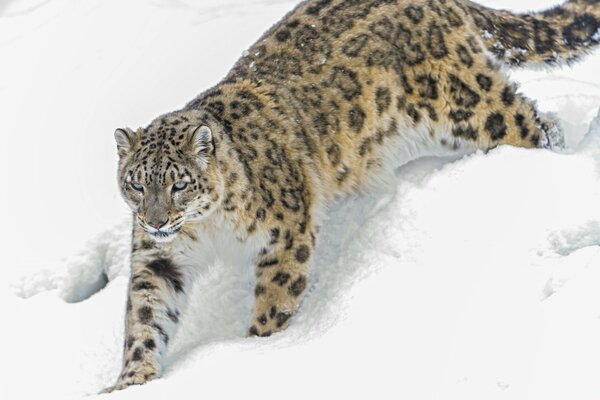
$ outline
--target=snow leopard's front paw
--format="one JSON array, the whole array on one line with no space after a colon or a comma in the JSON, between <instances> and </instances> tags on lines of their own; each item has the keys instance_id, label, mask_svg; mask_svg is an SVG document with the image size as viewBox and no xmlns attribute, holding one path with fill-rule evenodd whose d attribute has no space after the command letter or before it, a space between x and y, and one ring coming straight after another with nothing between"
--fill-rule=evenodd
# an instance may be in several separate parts
<instances>
[{"instance_id":1,"label":"snow leopard's front paw","mask_svg":"<svg viewBox=\"0 0 600 400\"><path fill-rule=\"evenodd\" d=\"M159 377L160 373L156 369L151 366L141 366L136 369L125 369L119 378L116 384L102 391L101 393L109 393L114 391L121 390L133 385L142 385L146 383Z\"/></svg>"}]
</instances>

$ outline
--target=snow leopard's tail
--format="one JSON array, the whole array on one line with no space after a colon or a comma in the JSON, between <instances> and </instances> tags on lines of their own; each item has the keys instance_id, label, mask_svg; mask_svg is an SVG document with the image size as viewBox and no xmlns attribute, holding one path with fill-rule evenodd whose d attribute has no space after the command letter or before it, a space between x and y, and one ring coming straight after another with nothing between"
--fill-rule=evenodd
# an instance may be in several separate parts
<instances>
[{"instance_id":1,"label":"snow leopard's tail","mask_svg":"<svg viewBox=\"0 0 600 400\"><path fill-rule=\"evenodd\" d=\"M540 12L521 14L516 14L506 11L490 9L469 1L458 1L457 4L461 4L464 11L471 15L480 32L485 45L499 60L512 66L521 66L545 64L550 66L560 64L569 64L590 52L592 48L600 43L600 0L571 0L559 6Z\"/></svg>"}]
</instances>

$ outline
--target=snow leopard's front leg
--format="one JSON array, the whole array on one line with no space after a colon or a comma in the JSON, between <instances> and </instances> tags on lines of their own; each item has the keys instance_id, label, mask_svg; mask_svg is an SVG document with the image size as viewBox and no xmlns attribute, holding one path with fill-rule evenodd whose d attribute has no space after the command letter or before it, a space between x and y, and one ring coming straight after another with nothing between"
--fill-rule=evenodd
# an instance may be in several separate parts
<instances>
[{"instance_id":1,"label":"snow leopard's front leg","mask_svg":"<svg viewBox=\"0 0 600 400\"><path fill-rule=\"evenodd\" d=\"M137 384L143 384L161 375L161 360L178 324L181 311L186 299L185 291L189 280L188 271L176 264L169 244L156 244L150 240L140 238L133 243L131 274L128 293L126 316L126 324L122 371L115 385L106 391L118 390Z\"/></svg>"},{"instance_id":2,"label":"snow leopard's front leg","mask_svg":"<svg viewBox=\"0 0 600 400\"><path fill-rule=\"evenodd\" d=\"M270 248L263 251L257 260L256 266L257 282L255 288L255 301L253 314L248 334L252 336L268 336L286 328L290 319L296 312L307 287L310 261L315 241L311 226L304 221L287 225L273 226L271 230L271 241Z\"/></svg>"}]
</instances>

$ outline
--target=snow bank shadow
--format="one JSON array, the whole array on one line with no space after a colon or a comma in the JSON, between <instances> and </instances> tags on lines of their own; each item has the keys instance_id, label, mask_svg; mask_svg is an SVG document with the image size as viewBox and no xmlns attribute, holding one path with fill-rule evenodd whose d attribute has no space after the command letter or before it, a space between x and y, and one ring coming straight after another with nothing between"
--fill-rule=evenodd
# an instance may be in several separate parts
<instances>
[{"instance_id":1,"label":"snow bank shadow","mask_svg":"<svg viewBox=\"0 0 600 400\"><path fill-rule=\"evenodd\" d=\"M377 257L397 259L400 264L404 256L398 250L406 247L385 241L387 228L394 224L396 229L400 222L397 217L409 216L410 210L402 211L402 199L405 194L416 187L422 187L437 170L457 158L424 158L407 164L397 169L394 180L387 186L376 192L343 200L332 208L319 233L313 268L313 284L310 292L295 323L299 327L319 332L335 323L336 318L340 313L335 309L339 306L338 301L352 284L377 271L377 265L381 264L378 259L373 259L373 248L377 249ZM410 238L402 237L402 241L406 242Z\"/></svg>"},{"instance_id":2,"label":"snow bank shadow","mask_svg":"<svg viewBox=\"0 0 600 400\"><path fill-rule=\"evenodd\" d=\"M82 248L79 253L58 262L51 263L45 268L33 274L28 274L12 284L13 292L19 297L26 299L43 292L56 290L60 298L69 303L80 302L89 298L104 288L111 281L120 276L128 276L129 272L130 242L131 221L125 221L117 226L99 235Z\"/></svg>"},{"instance_id":3,"label":"snow bank shadow","mask_svg":"<svg viewBox=\"0 0 600 400\"><path fill-rule=\"evenodd\" d=\"M549 237L549 242L554 252L555 252L561 256L567 256L579 250L589 247L600 245L600 223L597 221L590 221L580 227L553 233Z\"/></svg>"},{"instance_id":4,"label":"snow bank shadow","mask_svg":"<svg viewBox=\"0 0 600 400\"><path fill-rule=\"evenodd\" d=\"M552 251L561 256L567 256L579 250L586 248L600 245L600 222L594 220L590 220L580 225L554 232L549 235L548 240ZM597 115L591 122L588 131L577 147L573 150L572 154L579 154L587 156L594 162L597 175L600 175L600 108ZM597 208L600 213L600 204Z\"/></svg>"}]
</instances>

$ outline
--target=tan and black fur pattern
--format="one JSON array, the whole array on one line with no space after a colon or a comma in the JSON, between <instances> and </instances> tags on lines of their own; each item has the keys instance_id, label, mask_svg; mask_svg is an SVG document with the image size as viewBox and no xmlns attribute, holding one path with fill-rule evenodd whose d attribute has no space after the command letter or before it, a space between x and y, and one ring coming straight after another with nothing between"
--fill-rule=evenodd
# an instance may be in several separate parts
<instances>
[{"instance_id":1,"label":"tan and black fur pattern","mask_svg":"<svg viewBox=\"0 0 600 400\"><path fill-rule=\"evenodd\" d=\"M367 189L395 166L424 155L463 153L507 144L523 147L538 147L549 144L548 125L541 120L532 102L519 93L501 70L500 63L512 65L570 62L599 42L600 5L598 0L577 0L545 12L523 15L491 10L464 0L313 0L302 3L262 37L234 67L222 82L190 102L183 109L161 116L143 130L118 130L115 134L119 148L119 181L122 193L135 215L130 289L128 297L123 371L112 390L146 382L161 375L160 360L176 329L194 273L203 261L192 256L218 233L229 231L238 243L247 243L255 252L256 283L254 308L247 333L266 337L287 327L309 286L309 267L316 240L320 214L335 198Z\"/></svg>"}]
</instances>

